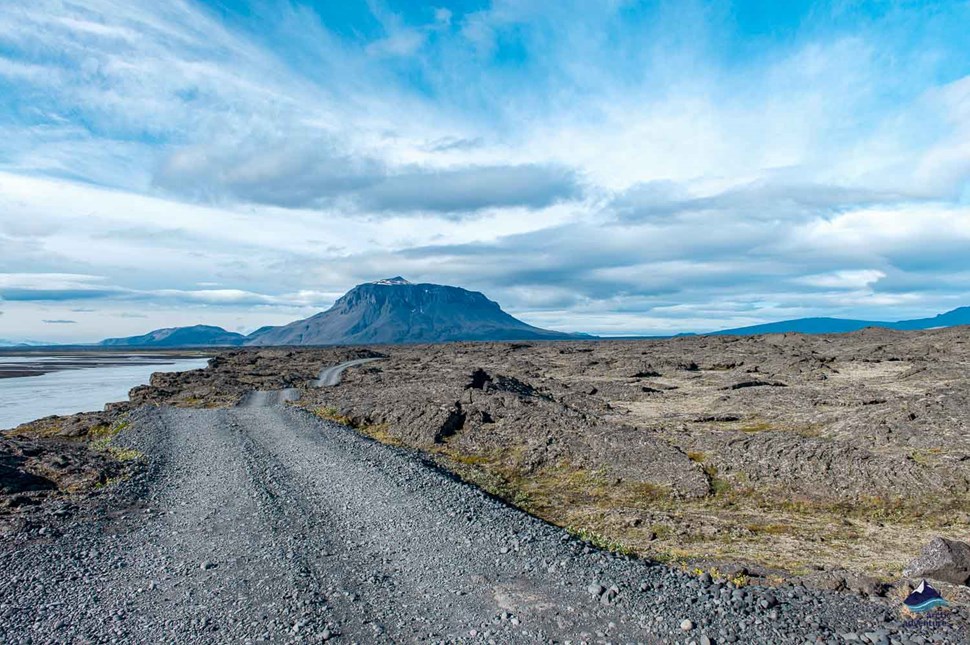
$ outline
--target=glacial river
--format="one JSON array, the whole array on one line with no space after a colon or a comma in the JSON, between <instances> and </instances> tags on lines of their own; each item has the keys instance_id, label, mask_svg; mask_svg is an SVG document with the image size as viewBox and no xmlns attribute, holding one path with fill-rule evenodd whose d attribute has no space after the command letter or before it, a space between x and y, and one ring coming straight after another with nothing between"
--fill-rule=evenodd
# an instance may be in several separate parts
<instances>
[{"instance_id":1,"label":"glacial river","mask_svg":"<svg viewBox=\"0 0 970 645\"><path fill-rule=\"evenodd\" d=\"M113 356L110 365L101 365L98 358L72 358L68 368L39 375L0 378L0 429L8 429L28 421L54 414L62 415L85 411L99 411L108 402L127 400L128 391L134 386L148 383L152 373L181 371L206 367L208 358L169 358L162 356L131 355L127 356ZM64 357L44 356L0 356L0 374L4 369L12 371L21 365L32 366L61 361Z\"/></svg>"}]
</instances>

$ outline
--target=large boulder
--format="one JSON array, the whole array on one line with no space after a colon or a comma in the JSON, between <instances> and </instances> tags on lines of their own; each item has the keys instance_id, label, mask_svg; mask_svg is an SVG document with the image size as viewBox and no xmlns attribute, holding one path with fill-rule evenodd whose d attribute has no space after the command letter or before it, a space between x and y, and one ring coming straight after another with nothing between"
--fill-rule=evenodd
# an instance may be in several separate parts
<instances>
[{"instance_id":1,"label":"large boulder","mask_svg":"<svg viewBox=\"0 0 970 645\"><path fill-rule=\"evenodd\" d=\"M915 578L923 577L959 585L967 585L970 580L970 545L963 542L937 537L928 543L903 572L905 576Z\"/></svg>"}]
</instances>

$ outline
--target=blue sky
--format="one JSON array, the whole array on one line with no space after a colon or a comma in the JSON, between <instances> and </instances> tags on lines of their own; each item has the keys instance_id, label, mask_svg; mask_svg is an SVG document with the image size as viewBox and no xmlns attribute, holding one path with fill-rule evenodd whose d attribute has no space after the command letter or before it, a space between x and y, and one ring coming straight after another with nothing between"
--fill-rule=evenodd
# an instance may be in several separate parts
<instances>
[{"instance_id":1,"label":"blue sky","mask_svg":"<svg viewBox=\"0 0 970 645\"><path fill-rule=\"evenodd\" d=\"M566 1L371 2L50 0L0 2L0 338L74 341L202 322L242 331L293 320L327 307L352 285L393 275L481 290L533 325L606 334L660 333L713 329L809 315L894 319L927 315L970 304L970 18L970 2Z\"/></svg>"}]
</instances>

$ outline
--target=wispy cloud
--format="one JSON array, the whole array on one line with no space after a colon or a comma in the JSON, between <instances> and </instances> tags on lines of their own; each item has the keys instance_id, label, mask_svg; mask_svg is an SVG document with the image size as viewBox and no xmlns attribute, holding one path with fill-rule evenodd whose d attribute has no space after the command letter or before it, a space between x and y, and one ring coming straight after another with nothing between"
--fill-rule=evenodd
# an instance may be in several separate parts
<instances>
[{"instance_id":1,"label":"wispy cloud","mask_svg":"<svg viewBox=\"0 0 970 645\"><path fill-rule=\"evenodd\" d=\"M1 336L27 336L42 320L71 319L68 311L94 309L111 317L111 336L196 319L252 328L323 308L353 283L393 274L478 288L534 322L565 329L623 333L706 329L811 313L905 318L967 303L970 241L970 64L962 28L970 18L970 5L944 2L931 13L906 4L814 3L811 12L780 2L770 15L743 2L540 3L529 0L421 3L354 2L327 4L257 0L247 3L88 1L80 5L41 0L10 5L0 15L0 273ZM101 333L90 314L61 336Z\"/></svg>"}]
</instances>

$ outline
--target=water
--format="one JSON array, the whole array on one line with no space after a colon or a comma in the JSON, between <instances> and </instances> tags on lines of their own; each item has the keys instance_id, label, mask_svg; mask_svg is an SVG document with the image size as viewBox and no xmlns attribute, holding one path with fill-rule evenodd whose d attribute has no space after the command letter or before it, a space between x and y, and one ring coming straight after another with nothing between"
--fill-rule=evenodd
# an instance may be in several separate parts
<instances>
[{"instance_id":1,"label":"water","mask_svg":"<svg viewBox=\"0 0 970 645\"><path fill-rule=\"evenodd\" d=\"M132 387L148 383L153 372L174 372L206 367L207 359L167 359L163 357L153 357L150 363L144 362L144 356L132 356L126 358L138 364L86 367L52 372L36 376L0 378L0 429L12 428L22 423L55 414L63 415L86 411L100 411L107 402L127 400L128 392ZM25 357L1 356L0 363L46 362L54 358L39 356Z\"/></svg>"}]
</instances>

